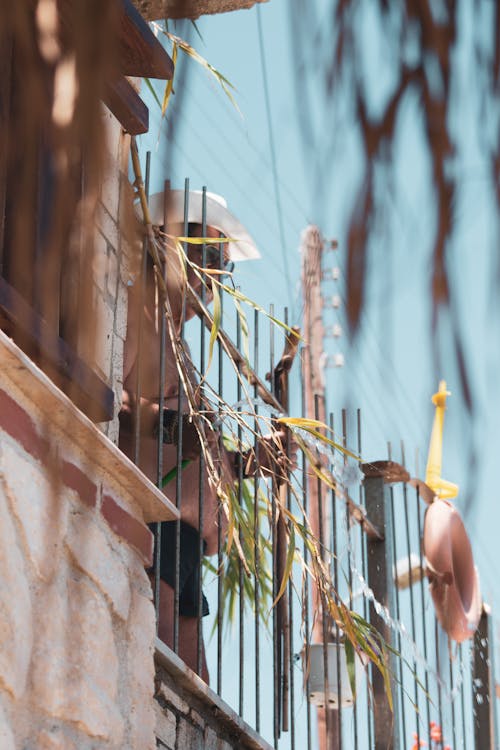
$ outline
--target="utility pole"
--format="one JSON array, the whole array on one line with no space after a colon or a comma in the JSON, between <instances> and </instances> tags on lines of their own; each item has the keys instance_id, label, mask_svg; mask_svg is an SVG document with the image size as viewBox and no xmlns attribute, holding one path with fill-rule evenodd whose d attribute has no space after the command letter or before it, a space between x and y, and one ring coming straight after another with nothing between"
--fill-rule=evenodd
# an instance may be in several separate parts
<instances>
[{"instance_id":1,"label":"utility pole","mask_svg":"<svg viewBox=\"0 0 500 750\"><path fill-rule=\"evenodd\" d=\"M323 345L325 331L323 323L323 309L324 303L321 292L322 274L322 258L325 245L317 226L308 226L303 234L301 246L302 266L302 285L304 308L304 317L303 328L305 341L303 367L305 395L305 416L326 422L326 406L325 387L323 371L326 361ZM326 488L313 472L308 475L309 520L313 532L321 542L322 552L329 547ZM324 707L317 710L319 750L339 750L341 743L340 711ZM320 594L315 586L312 593L312 611L316 614L312 632L313 643L327 643L333 639L333 624L323 608Z\"/></svg>"}]
</instances>

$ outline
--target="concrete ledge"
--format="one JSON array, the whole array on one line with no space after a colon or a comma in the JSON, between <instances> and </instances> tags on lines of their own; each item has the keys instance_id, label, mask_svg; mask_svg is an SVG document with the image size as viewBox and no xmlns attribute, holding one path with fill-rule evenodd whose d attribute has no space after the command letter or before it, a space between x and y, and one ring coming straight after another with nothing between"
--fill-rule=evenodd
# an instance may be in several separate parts
<instances>
[{"instance_id":1,"label":"concrete ledge","mask_svg":"<svg viewBox=\"0 0 500 750\"><path fill-rule=\"evenodd\" d=\"M92 459L96 466L132 496L142 511L145 523L177 519L179 513L174 504L144 476L142 472L104 435L97 428L72 402L4 333L0 330L0 385L10 383L32 403L35 411L50 424L58 428L68 436L68 440Z\"/></svg>"},{"instance_id":2,"label":"concrete ledge","mask_svg":"<svg viewBox=\"0 0 500 750\"><path fill-rule=\"evenodd\" d=\"M178 701L176 707L183 713L183 706L192 711L191 697L197 699L198 704L197 711L208 723L215 721L233 742L229 742L225 747L241 748L241 750L273 750L271 746L259 735L232 709L165 644L157 638L155 642L155 663L169 674L178 692Z\"/></svg>"}]
</instances>

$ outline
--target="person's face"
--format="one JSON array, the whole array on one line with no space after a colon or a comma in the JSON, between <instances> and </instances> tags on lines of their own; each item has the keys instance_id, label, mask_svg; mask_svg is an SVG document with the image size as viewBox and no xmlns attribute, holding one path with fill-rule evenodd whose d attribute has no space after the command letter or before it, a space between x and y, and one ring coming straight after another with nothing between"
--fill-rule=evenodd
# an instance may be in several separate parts
<instances>
[{"instance_id":1,"label":"person's face","mask_svg":"<svg viewBox=\"0 0 500 750\"><path fill-rule=\"evenodd\" d=\"M204 234L201 225L195 224L191 229L190 236L212 238L213 242L207 241L204 248L201 244L188 243L187 248L187 254L190 261L201 268L223 270L232 271L232 265L229 260L227 248L227 244L219 242L220 236L220 232L216 229L212 227L207 227ZM203 285L201 280L192 268L188 268L188 279L190 284L201 297ZM208 304L212 301L213 295L211 289L211 279L210 274L204 274L203 277L206 285L204 289L205 302ZM220 274L216 278L221 279Z\"/></svg>"},{"instance_id":2,"label":"person's face","mask_svg":"<svg viewBox=\"0 0 500 750\"><path fill-rule=\"evenodd\" d=\"M208 268L221 269L221 254L220 249L222 245L222 268L229 272L233 269L228 259L227 244L219 242L219 231L208 226L204 235L200 224L192 224L190 228L190 237L206 237L209 241L205 243L205 256L203 260L203 244L187 243L185 248L190 261L200 268ZM167 291L174 320L178 325L181 318L184 293L179 255L175 252L167 253L167 267L166 271ZM188 267L187 274L189 283L199 296L202 297L202 281L192 268ZM205 304L209 305L213 298L210 275L202 274L205 282L204 291ZM195 311L188 303L185 310L185 319L189 320L195 315Z\"/></svg>"}]
</instances>

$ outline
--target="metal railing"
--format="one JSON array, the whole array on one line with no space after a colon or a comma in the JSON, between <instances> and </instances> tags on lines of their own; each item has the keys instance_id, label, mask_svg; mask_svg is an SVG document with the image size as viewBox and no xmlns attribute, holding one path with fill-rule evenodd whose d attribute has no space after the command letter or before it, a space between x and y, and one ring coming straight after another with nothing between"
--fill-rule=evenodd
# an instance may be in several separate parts
<instances>
[{"instance_id":1,"label":"metal railing","mask_svg":"<svg viewBox=\"0 0 500 750\"><path fill-rule=\"evenodd\" d=\"M282 477L275 466L275 477L263 478L258 467L276 459L277 446L265 436L282 430L276 419L290 407L275 390L286 356L278 360L275 353L282 345L289 356L290 333L274 324L274 309L263 324L264 315L257 311L243 318L228 285L219 288L220 325L207 310L211 285L202 288L198 298L185 295L177 343L190 339L196 343L189 358L182 343L177 353L175 382L166 382L175 333L163 295L164 267L154 272L146 239L137 311L142 320L138 327L137 360L151 359L158 363L158 406L155 481L171 495L189 525L197 517L190 567L199 573L204 555L208 522L215 524L217 548L194 580L194 616L183 615L183 566L181 538L187 532L181 521L167 529L175 550L169 603L162 599L162 554L165 550L165 525L155 524L155 564L151 574L160 630L163 617L169 618L167 644L183 655L183 628L192 634L191 667L206 679L204 637L208 644L207 659L211 686L257 731L277 748L408 748L425 741L430 748L494 748L495 735L491 668L488 653L488 616L484 613L478 636L458 647L447 642L434 615L426 581L422 544L424 503L417 490L409 486L403 446L399 464L389 460L364 464L358 477L347 454L299 430L291 438L301 440L336 482L330 486L317 476L303 453L300 468ZM387 685L376 668L347 660L356 670L349 679L345 660L349 653L338 625L323 608L326 603L306 572L312 565L308 531L301 536L279 526L289 513L304 530L315 512L319 522L319 551L340 601L377 629L393 651L389 653L391 708ZM213 512L211 451L218 462L230 458L234 491ZM134 397L133 454L140 467L145 461L152 477L151 461L144 460L144 415L140 399L145 395L138 366ZM361 415L357 413L352 421L344 411L339 421L329 416L329 424L350 452L361 456ZM188 465L181 446L192 422L198 426L198 439L211 445ZM176 466L165 464L173 449L163 443L167 426L162 416L166 406L176 412ZM158 309L163 313L156 320L156 352L144 350L147 328ZM303 390L299 357L292 375L294 393ZM185 326L186 304L197 310L198 317ZM189 187L186 183L185 238L188 234ZM168 227L168 189L166 185L164 226ZM210 618L202 618L206 594L210 608ZM201 245L201 268L206 268L206 247ZM199 481L195 491L191 480L195 470ZM305 398L295 409L305 410ZM201 234L206 237L205 214ZM289 577L284 587L284 567ZM219 245L221 261L225 246Z\"/></svg>"}]
</instances>

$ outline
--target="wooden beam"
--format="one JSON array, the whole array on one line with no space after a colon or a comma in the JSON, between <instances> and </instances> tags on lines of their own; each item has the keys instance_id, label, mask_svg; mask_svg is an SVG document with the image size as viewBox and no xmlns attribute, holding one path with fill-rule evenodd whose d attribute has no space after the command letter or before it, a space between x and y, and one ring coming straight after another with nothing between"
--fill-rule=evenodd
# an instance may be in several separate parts
<instances>
[{"instance_id":1,"label":"wooden beam","mask_svg":"<svg viewBox=\"0 0 500 750\"><path fill-rule=\"evenodd\" d=\"M11 322L11 329L9 333L13 339L28 355L53 381L61 390L67 394L79 409L95 422L108 421L113 418L114 396L113 392L82 359L77 356L72 350L24 300L13 287L0 277L0 313L6 316Z\"/></svg>"},{"instance_id":2,"label":"wooden beam","mask_svg":"<svg viewBox=\"0 0 500 750\"><path fill-rule=\"evenodd\" d=\"M117 22L116 37L109 42L116 45L118 72L126 76L156 78L166 80L172 78L174 71L174 65L172 60L140 13L134 6L130 0L116 0ZM74 27L75 14L74 10L75 0L59 0L58 4L60 20L65 34L65 45L71 44L71 38L77 31Z\"/></svg>"},{"instance_id":3,"label":"wooden beam","mask_svg":"<svg viewBox=\"0 0 500 750\"><path fill-rule=\"evenodd\" d=\"M147 132L149 125L149 112L147 107L129 82L124 76L121 76L113 82L106 85L103 101L121 124L125 131L132 135L139 135Z\"/></svg>"},{"instance_id":4,"label":"wooden beam","mask_svg":"<svg viewBox=\"0 0 500 750\"><path fill-rule=\"evenodd\" d=\"M130 76L154 78L166 80L172 78L174 71L174 63L139 12L134 6L130 0L122 0L122 6L120 22L119 49L119 67L122 74Z\"/></svg>"},{"instance_id":5,"label":"wooden beam","mask_svg":"<svg viewBox=\"0 0 500 750\"><path fill-rule=\"evenodd\" d=\"M389 484L401 482L408 482L410 479L410 475L404 467L392 461L384 460L361 464L361 470L366 478L383 478L385 483Z\"/></svg>"}]
</instances>

